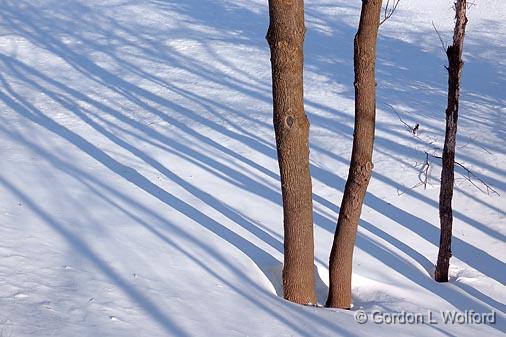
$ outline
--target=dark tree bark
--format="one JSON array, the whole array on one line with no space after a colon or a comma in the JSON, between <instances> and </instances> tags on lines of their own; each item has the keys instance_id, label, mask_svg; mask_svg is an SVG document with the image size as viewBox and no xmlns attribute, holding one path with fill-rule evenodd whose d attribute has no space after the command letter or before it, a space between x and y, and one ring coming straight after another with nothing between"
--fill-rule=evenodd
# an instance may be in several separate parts
<instances>
[{"instance_id":1,"label":"dark tree bark","mask_svg":"<svg viewBox=\"0 0 506 337\"><path fill-rule=\"evenodd\" d=\"M376 104L376 87L375 76L376 46L382 0L363 0L359 25L354 42L355 102L355 122L352 155L349 172L345 188L329 262L330 282L329 293L326 306L330 307L350 309L352 300L351 293L352 259L358 225L363 202L372 173L373 166L372 159L375 126Z\"/></svg>"},{"instance_id":2,"label":"dark tree bark","mask_svg":"<svg viewBox=\"0 0 506 337\"><path fill-rule=\"evenodd\" d=\"M448 278L449 262L452 255L451 246L453 217L452 210L452 202L454 186L454 171L457 125L459 109L460 83L463 64L462 58L465 30L467 22L466 11L466 0L457 0L455 4L456 16L456 20L452 45L448 47L446 52L449 63L448 70L449 75L448 82L448 100L446 112L446 126L444 147L442 157L441 189L439 199L439 211L441 228L440 237L440 243L437 263L435 273L435 280L439 282L447 282Z\"/></svg>"},{"instance_id":3,"label":"dark tree bark","mask_svg":"<svg viewBox=\"0 0 506 337\"><path fill-rule=\"evenodd\" d=\"M304 0L269 0L270 25L266 36L271 52L273 99L274 112L273 119L281 181L284 224L284 252L283 285L284 298L293 302L304 304L316 304L314 281L314 252L312 198L312 186L309 165L309 122L304 111L303 86L303 48L305 31L304 18Z\"/></svg>"}]
</instances>

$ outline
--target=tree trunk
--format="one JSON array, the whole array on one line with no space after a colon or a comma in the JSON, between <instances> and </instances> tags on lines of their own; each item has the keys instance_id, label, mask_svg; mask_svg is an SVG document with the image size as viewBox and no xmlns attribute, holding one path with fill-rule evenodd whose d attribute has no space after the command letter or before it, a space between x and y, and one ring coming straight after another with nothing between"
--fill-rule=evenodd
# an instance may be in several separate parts
<instances>
[{"instance_id":1,"label":"tree trunk","mask_svg":"<svg viewBox=\"0 0 506 337\"><path fill-rule=\"evenodd\" d=\"M363 202L372 173L373 166L372 159L375 126L376 100L375 66L376 56L376 46L382 0L363 0L359 25L354 42L355 102L355 123L351 163L343 197L329 263L330 281L329 293L326 306L330 307L350 309L352 300L351 293L352 259L358 225Z\"/></svg>"},{"instance_id":2,"label":"tree trunk","mask_svg":"<svg viewBox=\"0 0 506 337\"><path fill-rule=\"evenodd\" d=\"M465 29L467 23L466 10L466 0L457 0L455 4L456 14L456 21L453 39L453 45L449 46L446 52L449 62L448 71L449 75L448 84L448 100L446 112L446 127L444 147L442 157L441 189L439 199L439 211L441 228L440 237L440 243L437 263L435 273L435 280L439 282L447 282L448 278L449 262L452 255L451 249L452 227L453 218L452 209L452 203L454 184L454 166L458 116L460 88L460 82L463 64L462 57Z\"/></svg>"},{"instance_id":3,"label":"tree trunk","mask_svg":"<svg viewBox=\"0 0 506 337\"><path fill-rule=\"evenodd\" d=\"M312 198L312 186L309 165L309 122L304 111L303 86L303 49L305 29L304 20L304 0L269 0L270 25L266 36L271 52L273 99L274 112L273 121L275 132L283 202L284 232L284 249L283 290L285 299L302 304L316 304L314 281L314 252Z\"/></svg>"}]
</instances>

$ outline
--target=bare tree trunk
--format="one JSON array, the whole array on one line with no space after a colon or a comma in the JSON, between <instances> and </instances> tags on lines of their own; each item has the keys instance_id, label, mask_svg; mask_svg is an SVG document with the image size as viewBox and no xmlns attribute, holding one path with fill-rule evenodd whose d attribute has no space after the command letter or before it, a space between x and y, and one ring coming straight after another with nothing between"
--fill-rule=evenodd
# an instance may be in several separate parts
<instances>
[{"instance_id":1,"label":"bare tree trunk","mask_svg":"<svg viewBox=\"0 0 506 337\"><path fill-rule=\"evenodd\" d=\"M330 275L330 282L329 293L326 306L350 309L352 300L351 293L352 259L358 225L363 202L372 172L373 167L372 158L375 126L376 100L375 66L376 56L376 46L382 0L363 0L358 30L354 40L355 98L355 123L353 145L351 162L330 257L329 269Z\"/></svg>"},{"instance_id":2,"label":"bare tree trunk","mask_svg":"<svg viewBox=\"0 0 506 337\"><path fill-rule=\"evenodd\" d=\"M453 218L452 209L452 203L454 184L454 168L457 128L461 75L463 66L462 55L464 40L465 30L467 22L466 11L466 0L457 0L455 4L456 16L456 21L453 39L453 45L449 46L446 52L449 63L448 71L449 75L448 84L448 103L446 111L446 127L444 147L442 157L441 189L439 199L439 210L441 227L439 253L435 273L435 280L439 282L447 282L448 278L449 262L452 255L451 249L452 227Z\"/></svg>"},{"instance_id":3,"label":"bare tree trunk","mask_svg":"<svg viewBox=\"0 0 506 337\"><path fill-rule=\"evenodd\" d=\"M305 30L304 19L304 0L269 0L270 26L266 36L271 52L274 115L273 119L280 172L283 203L284 227L284 252L283 285L284 298L293 302L304 304L316 304L314 273L314 248L312 202L312 186L309 165L309 122L304 111L303 86L303 50Z\"/></svg>"}]
</instances>

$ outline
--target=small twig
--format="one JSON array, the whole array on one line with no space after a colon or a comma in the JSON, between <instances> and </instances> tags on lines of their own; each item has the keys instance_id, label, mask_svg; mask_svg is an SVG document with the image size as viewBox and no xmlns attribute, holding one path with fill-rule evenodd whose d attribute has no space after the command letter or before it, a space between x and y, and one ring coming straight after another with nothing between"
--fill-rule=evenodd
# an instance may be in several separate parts
<instances>
[{"instance_id":1,"label":"small twig","mask_svg":"<svg viewBox=\"0 0 506 337\"><path fill-rule=\"evenodd\" d=\"M475 145L487 152L487 153L492 155L492 152L491 152L484 147L478 144L473 144Z\"/></svg>"},{"instance_id":2,"label":"small twig","mask_svg":"<svg viewBox=\"0 0 506 337\"><path fill-rule=\"evenodd\" d=\"M410 130L412 134L416 136L416 132L417 132L420 126L418 123L413 127L404 121L396 109L391 105L387 103L384 103L391 108L393 112L397 115L398 119Z\"/></svg>"},{"instance_id":3,"label":"small twig","mask_svg":"<svg viewBox=\"0 0 506 337\"><path fill-rule=\"evenodd\" d=\"M425 151L426 156L422 166L420 170L419 171L419 181L420 181L419 185L423 185L425 190L427 189L428 182L430 175L431 168L431 164L429 160L429 154Z\"/></svg>"},{"instance_id":4,"label":"small twig","mask_svg":"<svg viewBox=\"0 0 506 337\"><path fill-rule=\"evenodd\" d=\"M429 161L429 157L427 152L424 153L426 153L426 157L424 162L420 170L419 171L419 179L420 181L416 184L408 188L409 189L415 189L420 186L423 185L425 190L426 188L427 190L428 180L430 175L430 171L431 165ZM406 193L402 191L400 191L398 187L397 190L397 194L400 196ZM415 167L418 167L419 163L415 162Z\"/></svg>"},{"instance_id":5,"label":"small twig","mask_svg":"<svg viewBox=\"0 0 506 337\"><path fill-rule=\"evenodd\" d=\"M400 2L400 0L394 0L392 1L393 5L389 12L390 0L388 0L385 7L384 12L384 16L382 20L381 20L379 24L380 26L385 22L393 15L396 10L398 5Z\"/></svg>"},{"instance_id":6,"label":"small twig","mask_svg":"<svg viewBox=\"0 0 506 337\"><path fill-rule=\"evenodd\" d=\"M423 168L422 166L422 170L424 173L424 179L423 181L425 191L427 188L428 179L429 175L429 169L431 166L429 160L429 155L426 151L426 158L424 164Z\"/></svg>"},{"instance_id":7,"label":"small twig","mask_svg":"<svg viewBox=\"0 0 506 337\"><path fill-rule=\"evenodd\" d=\"M446 54L447 47L446 47L444 42L440 33L436 27L434 23L434 21L432 21L432 25L435 31L436 32L441 43L441 44L444 54Z\"/></svg>"}]
</instances>

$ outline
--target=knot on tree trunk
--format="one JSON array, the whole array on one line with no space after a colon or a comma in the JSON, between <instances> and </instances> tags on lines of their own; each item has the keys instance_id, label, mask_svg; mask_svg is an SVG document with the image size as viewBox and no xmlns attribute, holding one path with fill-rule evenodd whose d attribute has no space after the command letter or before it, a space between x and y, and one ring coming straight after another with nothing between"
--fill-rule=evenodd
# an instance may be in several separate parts
<instances>
[{"instance_id":1,"label":"knot on tree trunk","mask_svg":"<svg viewBox=\"0 0 506 337\"><path fill-rule=\"evenodd\" d=\"M374 167L374 165L372 162L368 161L369 162L353 165L352 163L353 168L352 169L353 177L355 182L361 185L364 184L368 184L369 181L372 175L372 171Z\"/></svg>"},{"instance_id":2,"label":"knot on tree trunk","mask_svg":"<svg viewBox=\"0 0 506 337\"><path fill-rule=\"evenodd\" d=\"M291 129L292 125L293 127L294 121L294 117L290 115L285 118L285 124L286 128Z\"/></svg>"}]
</instances>

